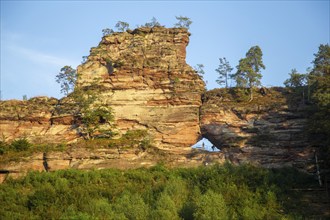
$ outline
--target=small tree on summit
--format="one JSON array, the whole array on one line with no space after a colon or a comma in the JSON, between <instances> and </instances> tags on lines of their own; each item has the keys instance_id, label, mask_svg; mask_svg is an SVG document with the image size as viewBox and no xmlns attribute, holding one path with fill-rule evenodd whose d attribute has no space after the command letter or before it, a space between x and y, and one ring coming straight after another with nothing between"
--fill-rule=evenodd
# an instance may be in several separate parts
<instances>
[{"instance_id":1,"label":"small tree on summit","mask_svg":"<svg viewBox=\"0 0 330 220\"><path fill-rule=\"evenodd\" d=\"M113 33L115 32L111 29L107 28L106 28L102 30L103 36L107 36L112 34Z\"/></svg>"},{"instance_id":2,"label":"small tree on summit","mask_svg":"<svg viewBox=\"0 0 330 220\"><path fill-rule=\"evenodd\" d=\"M253 88L256 86L260 85L260 79L262 78L262 74L260 72L261 68L265 69L262 59L263 54L259 46L252 46L246 54L246 55L247 56L239 61L239 65L237 67L237 72L231 76L234 78L236 82L238 87L245 87L249 88L250 98L249 102L253 100Z\"/></svg>"},{"instance_id":3,"label":"small tree on summit","mask_svg":"<svg viewBox=\"0 0 330 220\"><path fill-rule=\"evenodd\" d=\"M123 32L128 30L129 26L130 25L126 22L120 21L119 20L115 26L119 31Z\"/></svg>"},{"instance_id":4,"label":"small tree on summit","mask_svg":"<svg viewBox=\"0 0 330 220\"><path fill-rule=\"evenodd\" d=\"M189 28L192 23L191 19L187 17L181 16L176 16L176 19L179 21L173 26L180 28L185 28L189 29Z\"/></svg>"},{"instance_id":5,"label":"small tree on summit","mask_svg":"<svg viewBox=\"0 0 330 220\"><path fill-rule=\"evenodd\" d=\"M223 58L219 58L220 63L218 68L216 70L219 74L219 76L217 80L215 81L220 85L225 84L226 88L228 88L228 77L229 77L231 72L233 69L230 65L228 61L227 61L225 57Z\"/></svg>"},{"instance_id":6,"label":"small tree on summit","mask_svg":"<svg viewBox=\"0 0 330 220\"><path fill-rule=\"evenodd\" d=\"M148 22L144 25L147 27L157 27L162 26L160 24L154 16L151 20L151 22Z\"/></svg>"},{"instance_id":7,"label":"small tree on summit","mask_svg":"<svg viewBox=\"0 0 330 220\"><path fill-rule=\"evenodd\" d=\"M58 75L56 75L56 82L59 83L60 83L61 88L61 92L68 96L69 92L73 91L74 87L76 83L77 77L77 73L75 69L74 69L70 66L64 66Z\"/></svg>"}]
</instances>

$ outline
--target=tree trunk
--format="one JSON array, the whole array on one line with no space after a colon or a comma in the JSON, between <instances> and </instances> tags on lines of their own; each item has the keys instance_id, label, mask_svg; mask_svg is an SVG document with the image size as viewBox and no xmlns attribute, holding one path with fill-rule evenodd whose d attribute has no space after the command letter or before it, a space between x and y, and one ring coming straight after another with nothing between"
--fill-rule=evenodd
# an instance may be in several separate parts
<instances>
[{"instance_id":1,"label":"tree trunk","mask_svg":"<svg viewBox=\"0 0 330 220\"><path fill-rule=\"evenodd\" d=\"M253 99L253 88L251 86L249 90L250 92L250 97L249 101L250 103Z\"/></svg>"}]
</instances>

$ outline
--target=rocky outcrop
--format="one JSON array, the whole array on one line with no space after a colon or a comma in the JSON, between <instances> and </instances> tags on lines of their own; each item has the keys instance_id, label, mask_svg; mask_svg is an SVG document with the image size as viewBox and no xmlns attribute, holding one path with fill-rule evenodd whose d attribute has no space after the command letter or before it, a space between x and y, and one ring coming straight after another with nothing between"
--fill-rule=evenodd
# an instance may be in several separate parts
<instances>
[{"instance_id":1,"label":"rocky outcrop","mask_svg":"<svg viewBox=\"0 0 330 220\"><path fill-rule=\"evenodd\" d=\"M165 150L161 150L157 148L151 148L144 151L136 148L126 149L110 148L102 146L96 149L82 147L78 144L74 146L62 151L40 153L36 153L30 156L9 161L5 163L0 163L0 183L9 178L18 178L25 175L30 171L48 172L66 169L80 169L87 170L112 168L121 169L128 169L153 166L161 162L173 167L192 167L210 164L216 162L222 163L225 161L223 153L212 153L204 151L194 150L179 154Z\"/></svg>"},{"instance_id":2,"label":"rocky outcrop","mask_svg":"<svg viewBox=\"0 0 330 220\"><path fill-rule=\"evenodd\" d=\"M189 42L189 32L184 28L171 28L156 27L152 28L139 28L133 31L112 34L103 38L98 47L91 49L90 55L85 63L78 67L79 78L77 84L81 88L88 89L96 83L102 102L112 107L115 117L115 123L121 134L133 129L147 129L153 137L155 145L162 149L169 149L173 151L187 149L200 138L199 119L199 108L201 104L201 94L204 90L204 82L190 66L185 63L186 47Z\"/></svg>"},{"instance_id":3,"label":"rocky outcrop","mask_svg":"<svg viewBox=\"0 0 330 220\"><path fill-rule=\"evenodd\" d=\"M92 89L97 91L98 100L111 107L115 117L115 123L119 133L123 134L132 129L146 129L153 137L154 143L158 148L181 152L184 149L189 150L191 145L195 143L200 136L199 119L199 108L201 104L201 94L204 90L204 82L190 66L186 64L185 57L190 33L184 28L171 28L155 27L153 28L139 28L133 31L112 34L104 37L98 46L92 49L87 61L77 68L78 76L77 87L85 91ZM1 111L0 115L1 133L7 142L19 137L25 137L34 143L57 143L62 142L66 143L74 141L78 138L77 131L79 121L75 107L69 97L58 100L53 98L42 97L24 101L5 101L0 103Z\"/></svg>"},{"instance_id":4,"label":"rocky outcrop","mask_svg":"<svg viewBox=\"0 0 330 220\"><path fill-rule=\"evenodd\" d=\"M0 164L0 182L8 176L16 177L30 170L49 171L71 168L83 169L126 168L152 165L160 161L165 161L172 166L192 166L217 162L222 163L226 160L235 164L250 163L266 167L292 166L309 171L313 171L315 148L310 144L304 131L307 119L305 106L295 95L284 89L278 88L269 89L264 95L255 90L254 100L250 102L241 100L245 93L234 89L217 89L204 93L204 82L190 66L185 63L186 47L189 42L189 32L183 28L171 28L156 27L152 28L139 28L135 30L104 36L99 45L91 50L86 62L78 67L78 76L77 87L86 93L90 90L97 91L97 101L112 108L118 134L124 134L130 130L147 130L152 139L156 150L152 152L141 152L131 149L120 151L104 146L92 149L76 146L64 152L50 152L38 153L15 162L4 163ZM38 97L25 101L12 100L0 102L0 130L1 139L9 142L14 139L24 137L33 143L72 143L78 140L79 115L75 104L69 96L60 100L44 97ZM202 136L208 138L221 152L209 152L194 150L189 147L198 141Z\"/></svg>"},{"instance_id":5,"label":"rocky outcrop","mask_svg":"<svg viewBox=\"0 0 330 220\"><path fill-rule=\"evenodd\" d=\"M5 101L0 101L0 129L1 141L11 141L18 138L25 138L34 143L69 143L75 140L77 137L76 131L72 129L73 120L73 116L68 114L56 114L56 109L59 105L59 100L54 98L42 97L36 97L26 101L13 100Z\"/></svg>"},{"instance_id":6,"label":"rocky outcrop","mask_svg":"<svg viewBox=\"0 0 330 220\"><path fill-rule=\"evenodd\" d=\"M273 88L268 90L267 94L263 96L257 92L255 99L251 102L243 101L238 101L234 90L217 89L207 92L204 97L204 102L201 108L201 128L203 136L207 138L218 148L225 154L226 158L234 163L251 163L268 167L292 166L308 170L313 169L311 164L313 164L315 149L309 142L307 136L305 127L307 123L306 105L299 100L296 95L283 88Z\"/></svg>"}]
</instances>

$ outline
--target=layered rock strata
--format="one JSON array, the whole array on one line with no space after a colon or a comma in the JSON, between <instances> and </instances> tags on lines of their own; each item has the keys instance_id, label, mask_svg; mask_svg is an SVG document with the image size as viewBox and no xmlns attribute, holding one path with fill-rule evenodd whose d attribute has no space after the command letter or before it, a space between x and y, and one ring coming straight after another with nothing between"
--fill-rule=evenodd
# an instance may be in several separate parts
<instances>
[{"instance_id":1,"label":"layered rock strata","mask_svg":"<svg viewBox=\"0 0 330 220\"><path fill-rule=\"evenodd\" d=\"M88 89L96 83L102 102L110 106L113 110L117 127L121 133L134 129L147 129L152 136L157 147L179 152L185 148L189 150L190 146L195 143L200 136L199 121L199 108L201 104L201 94L204 90L204 82L190 66L185 63L186 47L189 42L189 32L183 28L171 28L155 27L153 28L139 28L135 30L122 33L115 33L104 37L98 46L92 49L86 62L78 67L79 78L77 83L80 88Z\"/></svg>"},{"instance_id":2,"label":"layered rock strata","mask_svg":"<svg viewBox=\"0 0 330 220\"><path fill-rule=\"evenodd\" d=\"M307 136L304 132L307 119L305 112L305 105L294 95L281 88L268 89L266 96L255 91L255 99L251 102L238 100L245 96L234 90L221 89L209 91L204 94L204 83L194 70L185 62L186 48L189 42L189 32L185 29L156 27L154 28L141 28L131 31L104 36L98 46L92 49L85 63L79 66L77 87L85 91L91 90L97 91L98 101L112 108L118 133L123 134L129 130L146 129L153 138L153 143L159 153L137 152L135 148L121 152L115 149L110 149L105 146L92 150L79 147L62 152L52 152L38 153L19 161L0 164L0 181L9 175L14 177L23 174L29 170L50 171L61 169L74 168L80 169L127 168L152 165L160 161L165 161L174 166L190 166L229 161L235 164L250 163L266 167L274 167L291 166L313 172L315 148L309 144ZM0 101L0 133L2 140L9 141L24 137L33 143L71 143L79 139L77 128L80 122L74 102L67 97L60 100L44 97L39 97L24 101ZM222 152L210 152L191 150L190 146L203 136L207 138ZM161 157L156 155L166 155Z\"/></svg>"},{"instance_id":3,"label":"layered rock strata","mask_svg":"<svg viewBox=\"0 0 330 220\"><path fill-rule=\"evenodd\" d=\"M235 100L235 91L222 89L209 91L205 94L203 106L201 108L201 129L203 136L207 138L217 147L222 150L228 160L234 163L251 163L268 167L292 166L309 170L313 170L315 148L310 144L308 140L305 127L307 124L306 105L297 99L297 95L293 94L282 88L274 88L267 91L267 94L263 96L257 92L254 101L250 102L244 101L240 102Z\"/></svg>"},{"instance_id":4,"label":"layered rock strata","mask_svg":"<svg viewBox=\"0 0 330 220\"><path fill-rule=\"evenodd\" d=\"M74 120L73 116L65 112L57 113L57 109L60 105L58 100L54 98L42 97L38 97L25 101L14 100L4 101L0 101L0 129L1 141L5 141L9 142L15 139L22 138L26 138L33 143L39 144L44 143L69 143L75 141L78 136L76 132L72 127Z\"/></svg>"},{"instance_id":5,"label":"layered rock strata","mask_svg":"<svg viewBox=\"0 0 330 220\"><path fill-rule=\"evenodd\" d=\"M120 169L130 169L142 167L148 167L153 166L160 162L166 162L167 166L178 167L192 167L209 164L216 162L220 163L224 163L224 155L221 153L213 153L195 150L179 154L165 150L153 149L149 149L146 151L142 151L138 149L122 149L110 148L102 146L96 149L86 148L78 146L74 146L64 151L37 153L27 157L21 158L17 161L11 161L4 163L0 163L0 183L9 178L18 178L23 176L30 171L49 172L58 170L69 169L80 169L87 170L113 168Z\"/></svg>"}]
</instances>

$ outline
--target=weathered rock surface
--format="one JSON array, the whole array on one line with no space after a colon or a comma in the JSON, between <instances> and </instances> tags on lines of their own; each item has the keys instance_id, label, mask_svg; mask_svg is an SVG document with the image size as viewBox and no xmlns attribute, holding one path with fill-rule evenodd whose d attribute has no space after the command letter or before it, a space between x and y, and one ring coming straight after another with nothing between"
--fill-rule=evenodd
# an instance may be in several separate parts
<instances>
[{"instance_id":1,"label":"weathered rock surface","mask_svg":"<svg viewBox=\"0 0 330 220\"><path fill-rule=\"evenodd\" d=\"M111 168L124 169L130 169L142 167L148 167L153 166L160 162L166 162L168 166L192 167L215 162L222 163L224 162L224 154L220 153L213 153L195 150L179 154L170 152L166 150L150 149L146 151L142 151L138 149L123 149L101 148L95 149L83 148L75 146L77 147L72 147L62 152L58 152L36 153L29 157L21 158L17 161L12 161L5 163L0 163L0 184L8 178L18 178L25 175L29 171L49 172L57 170L70 169L81 169L86 170Z\"/></svg>"},{"instance_id":2,"label":"weathered rock surface","mask_svg":"<svg viewBox=\"0 0 330 220\"><path fill-rule=\"evenodd\" d=\"M185 28L171 28L156 27L152 28L139 28L132 31L105 36L97 47L91 49L91 53L86 62L78 67L79 76L77 86L85 90L97 87L99 100L112 108L115 116L115 123L120 134L132 129L146 129L153 137L155 145L160 148L180 152L195 143L200 136L199 117L199 108L201 104L201 94L204 90L204 83L197 74L185 61L186 53L190 33ZM19 137L25 137L34 143L49 143L72 142L78 138L74 107L68 98L60 100L44 97L26 101L4 101L0 103L1 110L0 117L1 133L7 142Z\"/></svg>"},{"instance_id":3,"label":"weathered rock surface","mask_svg":"<svg viewBox=\"0 0 330 220\"><path fill-rule=\"evenodd\" d=\"M113 109L117 126L122 134L131 129L147 129L153 136L156 146L163 149L181 150L194 144L200 136L199 121L199 108L201 104L201 94L204 90L204 83L192 68L185 63L186 47L189 42L189 33L187 29L154 27L156 28L140 28L130 32L118 33L103 37L98 47L91 49L91 53L86 62L78 67L79 78L77 83L80 88L87 88L97 82L100 92L101 100Z\"/></svg>"},{"instance_id":4,"label":"weathered rock surface","mask_svg":"<svg viewBox=\"0 0 330 220\"><path fill-rule=\"evenodd\" d=\"M301 102L293 99L295 96L288 93L284 88L274 88L269 90L266 96L257 94L254 101L250 102L237 102L231 94L223 89L209 91L205 94L203 106L201 108L201 129L203 136L209 139L213 144L224 152L226 158L234 163L251 163L267 167L293 166L302 169L309 170L313 169L313 164L315 148L309 143L305 129L307 118L305 107Z\"/></svg>"},{"instance_id":5,"label":"weathered rock surface","mask_svg":"<svg viewBox=\"0 0 330 220\"><path fill-rule=\"evenodd\" d=\"M74 141L77 137L76 130L71 129L72 125L73 115L59 114L55 116L56 109L60 101L54 98L42 97L36 97L26 101L13 100L5 101L0 101L0 133L2 141L9 141L19 138L26 138L35 143L68 143Z\"/></svg>"},{"instance_id":6,"label":"weathered rock surface","mask_svg":"<svg viewBox=\"0 0 330 220\"><path fill-rule=\"evenodd\" d=\"M63 152L51 152L39 153L29 157L16 159L20 161L0 164L0 183L8 176L17 177L30 170L49 171L72 168L86 169L120 168L124 169L153 165L160 161L165 161L172 166L194 166L219 162L230 161L235 164L250 163L266 167L293 166L313 173L314 147L310 145L304 132L307 119L302 103L293 98L287 91L280 88L269 89L264 97L256 92L253 102L239 102L233 90L220 89L209 91L204 94L204 82L186 62L186 47L189 42L189 33L186 29L154 27L156 28L139 28L132 31L105 36L97 47L93 48L86 62L78 67L79 78L76 85L84 91L96 89L99 100L113 109L118 132L122 134L133 129L147 129L153 138L153 142L158 152L142 152L132 149L121 151L102 147L91 149L76 147ZM69 98L58 99L43 97L39 97L26 101L0 101L0 133L2 140L9 141L24 136L34 143L73 143L79 138L77 130L79 119L76 115L76 108ZM222 152L209 152L192 150L190 146L203 136L210 140Z\"/></svg>"}]
</instances>

